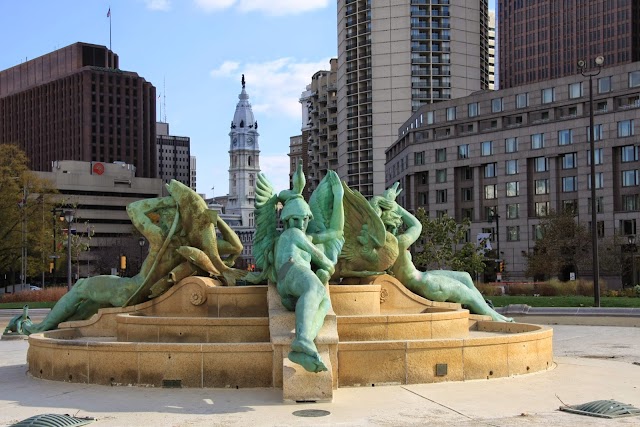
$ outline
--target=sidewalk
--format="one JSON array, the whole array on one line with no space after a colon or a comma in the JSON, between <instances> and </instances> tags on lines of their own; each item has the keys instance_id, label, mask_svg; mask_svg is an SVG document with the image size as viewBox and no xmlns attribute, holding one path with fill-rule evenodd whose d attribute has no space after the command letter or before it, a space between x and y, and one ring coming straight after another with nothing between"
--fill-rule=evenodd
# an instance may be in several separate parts
<instances>
[{"instance_id":1,"label":"sidewalk","mask_svg":"<svg viewBox=\"0 0 640 427\"><path fill-rule=\"evenodd\" d=\"M595 400L612 399L640 408L640 364L640 342L640 328L554 325L554 352L557 365L550 371L517 377L452 383L364 388L341 388L334 393L334 403L284 405L281 401L281 390L267 389L163 389L128 387L112 387L54 382L34 379L27 375L25 361L28 343L24 341L0 341L0 425L8 425L37 414L58 413L97 418L96 426L300 426L322 425L359 426L410 426L414 425L447 426L622 426L640 425L640 417L621 418L612 420L576 415L558 411L561 400L570 406ZM330 411L329 415L316 418L298 417L293 412L307 409Z\"/></svg>"}]
</instances>

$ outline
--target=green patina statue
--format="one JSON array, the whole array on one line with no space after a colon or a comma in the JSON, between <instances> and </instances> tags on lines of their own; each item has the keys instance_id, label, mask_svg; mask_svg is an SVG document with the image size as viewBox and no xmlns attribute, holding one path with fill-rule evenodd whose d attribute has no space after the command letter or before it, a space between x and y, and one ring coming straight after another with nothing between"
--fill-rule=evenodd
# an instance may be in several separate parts
<instances>
[{"instance_id":1,"label":"green patina statue","mask_svg":"<svg viewBox=\"0 0 640 427\"><path fill-rule=\"evenodd\" d=\"M295 311L296 319L295 337L288 358L311 372L319 372L327 370L318 352L314 340L323 324L326 315L331 306L326 286L332 274L343 243L344 212L342 203L343 189L337 174L331 170L311 196L309 205L304 200L301 194L305 184L304 175L300 164L294 176L293 190L285 190L276 195L265 175L259 174L256 203L258 227L254 249L256 254L256 262L264 274L249 278L250 281L259 281L266 277L276 284L283 305L290 311ZM276 211L278 202L285 203L280 216L284 226L284 230L279 236L276 231Z\"/></svg>"},{"instance_id":2,"label":"green patina statue","mask_svg":"<svg viewBox=\"0 0 640 427\"><path fill-rule=\"evenodd\" d=\"M391 268L392 274L405 286L414 293L431 300L442 302L447 301L467 305L473 313L491 316L494 321L511 322L514 320L498 313L488 305L484 298L475 286L470 275L466 272L443 270L420 271L414 266L409 248L420 238L422 226L418 219L401 206L397 204L395 200L400 191L398 182L384 192L382 196L373 197L370 204L379 212L388 232L397 236L398 256ZM405 230L401 234L399 231L403 226Z\"/></svg>"},{"instance_id":3,"label":"green patina statue","mask_svg":"<svg viewBox=\"0 0 640 427\"><path fill-rule=\"evenodd\" d=\"M167 186L170 196L159 198L141 200L128 205L127 212L133 224L149 242L150 250L138 273L132 277L121 277L113 275L101 275L78 280L70 291L62 297L40 324L33 324L26 313L13 319L5 332L28 334L54 329L62 322L87 319L101 308L133 305L161 295L174 284L191 275L210 275L218 278L225 284L234 286L235 280L244 276L247 272L233 269L229 266L242 250L242 245L238 237L224 221L206 208L206 204L198 194L178 181L173 180ZM216 226L221 233L222 239L216 238ZM230 256L224 261L221 256Z\"/></svg>"}]
</instances>

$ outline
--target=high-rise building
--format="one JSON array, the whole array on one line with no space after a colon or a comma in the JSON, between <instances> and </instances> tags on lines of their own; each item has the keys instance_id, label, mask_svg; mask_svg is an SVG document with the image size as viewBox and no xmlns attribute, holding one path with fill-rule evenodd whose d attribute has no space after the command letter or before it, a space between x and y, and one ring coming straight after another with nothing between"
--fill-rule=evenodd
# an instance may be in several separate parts
<instances>
[{"instance_id":1,"label":"high-rise building","mask_svg":"<svg viewBox=\"0 0 640 427\"><path fill-rule=\"evenodd\" d=\"M558 1L548 0L531 1L515 0L498 0L499 76L499 88L507 88L571 75L578 73L577 64L580 59L590 63L598 56L604 56L606 67L640 60L640 2L633 0L591 0L587 1L571 0Z\"/></svg>"},{"instance_id":2,"label":"high-rise building","mask_svg":"<svg viewBox=\"0 0 640 427\"><path fill-rule=\"evenodd\" d=\"M157 177L155 116L156 112L156 92L154 86L136 73L120 70L118 56L104 46L79 42L0 72L0 143L15 143L23 149L29 158L31 169L37 171L49 171L53 161L62 160L97 161L109 163L119 161L134 165L139 177Z\"/></svg>"},{"instance_id":3,"label":"high-rise building","mask_svg":"<svg viewBox=\"0 0 640 427\"><path fill-rule=\"evenodd\" d=\"M196 167L197 161L196 156L192 155L190 157L190 183L189 185L192 190L197 191L197 182L196 178L197 176L196 171Z\"/></svg>"},{"instance_id":4,"label":"high-rise building","mask_svg":"<svg viewBox=\"0 0 640 427\"><path fill-rule=\"evenodd\" d=\"M337 90L336 86L338 58L332 58L330 62L330 70L319 71L314 74L311 82L301 99L306 110L307 121L303 125L303 130L308 130L308 168L305 172L307 179L306 191L311 194L330 169L335 171L338 167L337 114ZM309 95L304 98L304 94Z\"/></svg>"},{"instance_id":5,"label":"high-rise building","mask_svg":"<svg viewBox=\"0 0 640 427\"><path fill-rule=\"evenodd\" d=\"M190 144L190 137L173 136L169 134L169 124L164 122L157 122L156 127L158 177L162 179L164 183L168 183L174 179L194 189L191 185L191 174L190 169L191 165Z\"/></svg>"},{"instance_id":6,"label":"high-rise building","mask_svg":"<svg viewBox=\"0 0 640 427\"><path fill-rule=\"evenodd\" d=\"M387 151L387 186L399 181L404 189L397 200L408 210L425 209L432 218L446 214L458 220L468 218L472 221L470 237L474 241L478 233L493 233L494 249L499 238L500 258L505 259L512 278L524 278L527 256L542 233L540 221L552 211L570 210L585 226L591 222L590 111L588 79L579 74L562 78L506 89L481 92L467 97L423 107L406 121L400 130L400 136ZM617 235L637 235L640 218L640 138L640 61L603 69L593 83L597 237L611 239ZM499 224L490 222L493 213L499 214ZM423 124L406 131L416 121Z\"/></svg>"},{"instance_id":7,"label":"high-rise building","mask_svg":"<svg viewBox=\"0 0 640 427\"><path fill-rule=\"evenodd\" d=\"M496 35L495 16L495 12L491 11L489 13L488 36L488 52L489 74L489 89L493 90L497 87L495 79L496 75Z\"/></svg>"},{"instance_id":8,"label":"high-rise building","mask_svg":"<svg viewBox=\"0 0 640 427\"><path fill-rule=\"evenodd\" d=\"M398 129L412 113L425 104L461 97L489 87L488 42L488 1L438 0L427 1L405 0L338 0L337 14L338 29L338 175L354 188L366 196L382 193L385 183L384 176L385 150L398 136Z\"/></svg>"}]
</instances>

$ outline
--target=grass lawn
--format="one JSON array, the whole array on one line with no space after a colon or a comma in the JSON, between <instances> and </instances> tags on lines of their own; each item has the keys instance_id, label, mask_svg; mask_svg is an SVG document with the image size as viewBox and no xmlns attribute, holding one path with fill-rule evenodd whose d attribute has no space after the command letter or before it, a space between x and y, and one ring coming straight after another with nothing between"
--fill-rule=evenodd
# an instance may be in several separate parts
<instances>
[{"instance_id":1,"label":"grass lawn","mask_svg":"<svg viewBox=\"0 0 640 427\"><path fill-rule=\"evenodd\" d=\"M52 308L56 302L48 302L16 302L0 303L0 309L21 309L24 305L28 305L30 309L31 308Z\"/></svg>"},{"instance_id":2,"label":"grass lawn","mask_svg":"<svg viewBox=\"0 0 640 427\"><path fill-rule=\"evenodd\" d=\"M578 296L566 296L546 297L542 296L538 297L528 296L491 296L487 298L493 302L494 306L501 307L511 304L526 304L533 307L593 307L594 297ZM601 307L640 307L640 298L620 297L600 297L600 303Z\"/></svg>"}]
</instances>

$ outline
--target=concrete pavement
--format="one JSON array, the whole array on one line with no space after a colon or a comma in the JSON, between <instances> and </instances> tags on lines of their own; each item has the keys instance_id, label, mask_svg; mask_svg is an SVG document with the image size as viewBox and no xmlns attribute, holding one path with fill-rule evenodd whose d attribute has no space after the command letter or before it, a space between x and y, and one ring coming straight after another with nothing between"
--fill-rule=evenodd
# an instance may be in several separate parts
<instances>
[{"instance_id":1,"label":"concrete pavement","mask_svg":"<svg viewBox=\"0 0 640 427\"><path fill-rule=\"evenodd\" d=\"M640 417L608 420L565 413L557 410L562 401L570 405L611 398L640 408L640 328L554 325L554 350L556 366L550 371L517 377L452 383L364 388L341 388L334 393L334 403L285 405L281 403L281 390L267 389L164 389L129 387L113 387L64 383L33 379L26 372L25 360L28 343L24 341L0 341L0 425L8 425L37 414L58 413L97 418L96 426L299 426L329 425L352 426L405 426L420 425L441 426L631 426L640 425ZM308 409L329 411L329 415L313 418L295 416L294 412Z\"/></svg>"}]
</instances>

